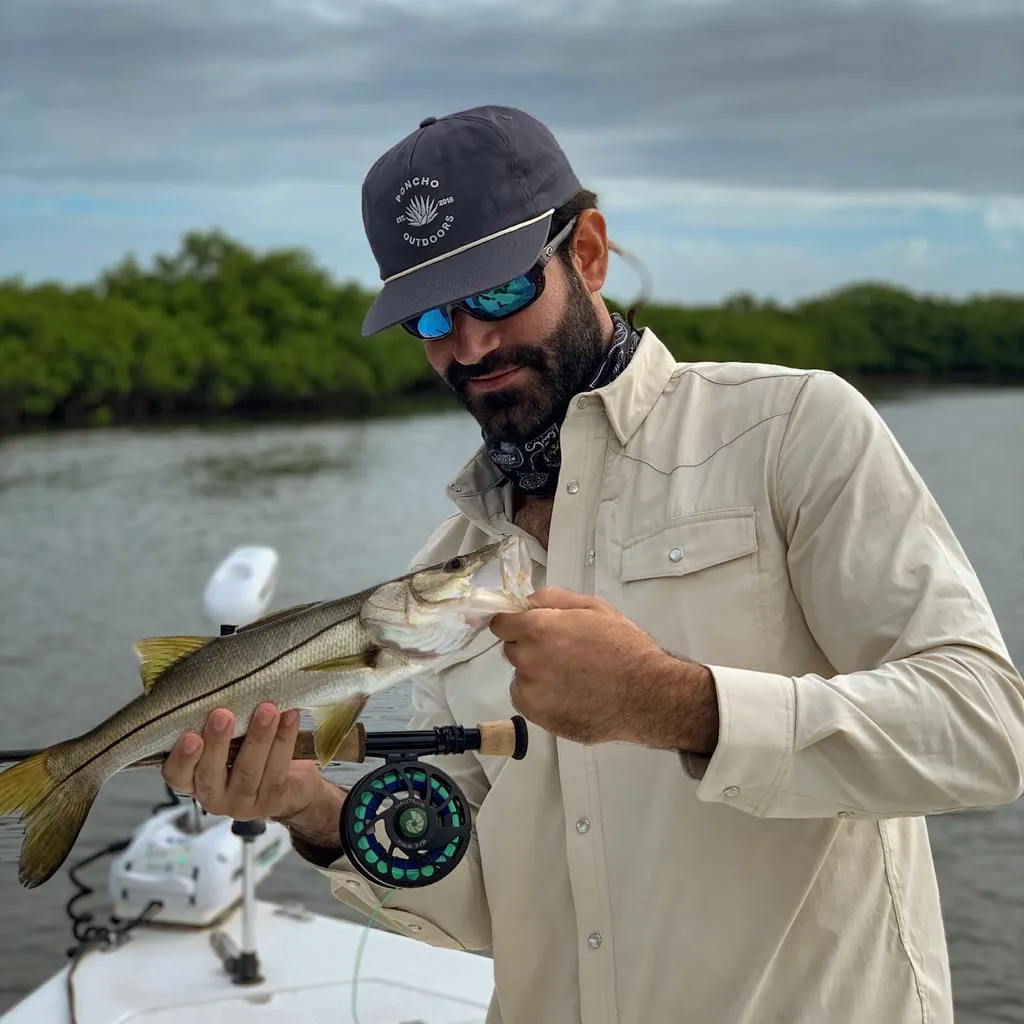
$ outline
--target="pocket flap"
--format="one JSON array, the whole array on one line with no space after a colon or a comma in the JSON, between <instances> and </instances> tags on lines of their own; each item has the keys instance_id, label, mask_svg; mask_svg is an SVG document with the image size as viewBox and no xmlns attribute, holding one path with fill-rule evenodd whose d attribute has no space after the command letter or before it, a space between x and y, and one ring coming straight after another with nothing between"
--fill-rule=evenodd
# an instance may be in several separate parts
<instances>
[{"instance_id":1,"label":"pocket flap","mask_svg":"<svg viewBox=\"0 0 1024 1024\"><path fill-rule=\"evenodd\" d=\"M755 511L753 507L742 507L695 514L667 521L628 541L624 546L622 556L622 580L626 581L687 574L756 552L758 546L755 525Z\"/></svg>"}]
</instances>

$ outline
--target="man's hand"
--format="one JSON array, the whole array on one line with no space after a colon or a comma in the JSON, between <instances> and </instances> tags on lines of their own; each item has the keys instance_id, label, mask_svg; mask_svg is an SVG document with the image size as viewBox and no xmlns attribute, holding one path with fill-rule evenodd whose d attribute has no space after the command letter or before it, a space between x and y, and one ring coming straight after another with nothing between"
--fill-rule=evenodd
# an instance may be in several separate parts
<instances>
[{"instance_id":1,"label":"man's hand","mask_svg":"<svg viewBox=\"0 0 1024 1024\"><path fill-rule=\"evenodd\" d=\"M257 709L231 768L227 767L227 757L235 723L233 713L223 708L213 711L208 718L201 735L189 731L181 736L162 767L162 777L177 792L193 796L208 813L229 816L239 821L265 817L287 822L307 814L323 796L326 781L313 760L292 760L300 720L299 711L292 710L282 713L272 704L264 703Z\"/></svg>"},{"instance_id":2,"label":"man's hand","mask_svg":"<svg viewBox=\"0 0 1024 1024\"><path fill-rule=\"evenodd\" d=\"M503 654L516 670L510 690L512 704L528 720L557 735L581 743L624 741L655 747L711 753L717 740L717 707L712 677L704 666L668 655L643 630L602 599L547 587L532 595L530 610L495 615L490 628L503 642Z\"/></svg>"}]
</instances>

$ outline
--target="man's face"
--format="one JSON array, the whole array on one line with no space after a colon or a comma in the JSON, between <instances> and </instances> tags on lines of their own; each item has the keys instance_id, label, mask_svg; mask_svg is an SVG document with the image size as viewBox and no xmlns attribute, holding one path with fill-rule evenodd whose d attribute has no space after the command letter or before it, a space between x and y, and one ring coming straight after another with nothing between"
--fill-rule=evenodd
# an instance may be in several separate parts
<instances>
[{"instance_id":1,"label":"man's face","mask_svg":"<svg viewBox=\"0 0 1024 1024\"><path fill-rule=\"evenodd\" d=\"M590 382L606 349L607 339L591 295L580 277L556 258L547 265L544 294L529 307L504 321L488 323L474 319L461 310L454 313L455 330L446 338L425 343L428 360L489 437L520 444L554 421L562 422L572 397Z\"/></svg>"}]
</instances>

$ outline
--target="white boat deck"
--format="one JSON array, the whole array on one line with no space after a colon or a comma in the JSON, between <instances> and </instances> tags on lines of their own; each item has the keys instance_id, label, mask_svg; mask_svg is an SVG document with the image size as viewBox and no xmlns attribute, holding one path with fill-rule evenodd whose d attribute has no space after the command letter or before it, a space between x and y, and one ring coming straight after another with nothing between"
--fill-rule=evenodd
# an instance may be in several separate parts
<instances>
[{"instance_id":1,"label":"white boat deck","mask_svg":"<svg viewBox=\"0 0 1024 1024\"><path fill-rule=\"evenodd\" d=\"M352 980L359 943L366 927L257 900L256 940L263 982L255 985L233 984L211 944L210 935L221 929L241 946L241 910L237 908L216 927L199 929L161 926L138 926L120 948L88 953L74 973L76 1024L212 1024L216 1022L270 1024L328 1020L332 1024L484 1024L493 981L492 960L473 954L440 949L375 928L367 933L356 992L356 1017L352 1013ZM68 1008L65 967L0 1018L0 1024L65 1024L72 1020Z\"/></svg>"}]
</instances>

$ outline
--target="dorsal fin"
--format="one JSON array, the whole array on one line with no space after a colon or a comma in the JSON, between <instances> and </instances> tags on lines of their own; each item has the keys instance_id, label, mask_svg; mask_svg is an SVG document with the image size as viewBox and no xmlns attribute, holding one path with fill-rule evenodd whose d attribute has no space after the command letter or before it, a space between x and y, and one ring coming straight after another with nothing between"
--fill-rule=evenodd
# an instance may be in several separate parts
<instances>
[{"instance_id":1,"label":"dorsal fin","mask_svg":"<svg viewBox=\"0 0 1024 1024\"><path fill-rule=\"evenodd\" d=\"M145 692L149 692L159 679L171 666L216 638L203 636L164 636L144 639L136 642L134 648L140 660L140 674Z\"/></svg>"},{"instance_id":2,"label":"dorsal fin","mask_svg":"<svg viewBox=\"0 0 1024 1024\"><path fill-rule=\"evenodd\" d=\"M245 624L239 627L235 632L241 632L263 626L269 623L303 611L323 602L317 601L313 601L306 603L297 605L277 611L268 614Z\"/></svg>"}]
</instances>

